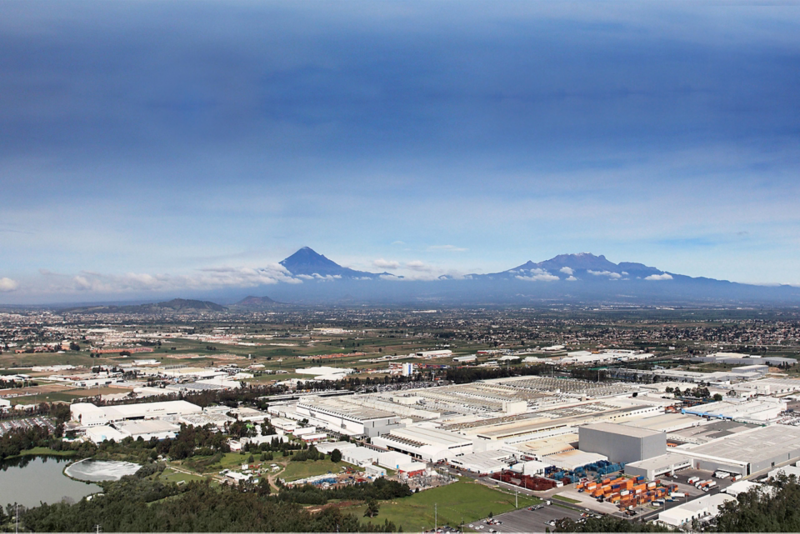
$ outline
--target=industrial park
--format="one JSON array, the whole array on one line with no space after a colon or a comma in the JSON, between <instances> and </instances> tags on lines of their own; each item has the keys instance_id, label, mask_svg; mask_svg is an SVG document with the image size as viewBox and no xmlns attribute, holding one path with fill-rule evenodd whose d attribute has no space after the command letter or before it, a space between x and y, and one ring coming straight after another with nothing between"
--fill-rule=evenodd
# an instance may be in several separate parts
<instances>
[{"instance_id":1,"label":"industrial park","mask_svg":"<svg viewBox=\"0 0 800 534\"><path fill-rule=\"evenodd\" d=\"M644 320L621 336L609 311L600 337L588 322L565 325L556 312L485 312L481 319L456 310L424 315L392 312L401 331L382 320L387 311L339 311L320 328L319 319L302 311L271 312L253 327L251 315L187 314L172 326L164 320L120 327L110 315L52 314L33 339L28 315L8 316L5 345L0 432L8 436L42 424L64 433L61 447L87 451L93 462L132 462L136 443L152 448L148 461L161 465L158 480L201 481L232 488L268 487L276 495L308 486L324 492L349 491L382 479L409 487L416 499L464 489L503 496L508 504L494 510L460 512L458 524L445 503L420 518L428 529L444 523L463 530L544 531L560 521L582 521L598 516L691 531L712 523L724 504L778 476L793 474L800 457L800 384L795 363L800 343L796 323L784 318L758 325L707 318L697 322L692 332ZM69 408L58 424L44 407L55 401ZM205 436L187 449L178 446L190 431ZM489 324L491 337L477 335ZM703 342L699 330L714 340Z\"/></svg>"}]
</instances>

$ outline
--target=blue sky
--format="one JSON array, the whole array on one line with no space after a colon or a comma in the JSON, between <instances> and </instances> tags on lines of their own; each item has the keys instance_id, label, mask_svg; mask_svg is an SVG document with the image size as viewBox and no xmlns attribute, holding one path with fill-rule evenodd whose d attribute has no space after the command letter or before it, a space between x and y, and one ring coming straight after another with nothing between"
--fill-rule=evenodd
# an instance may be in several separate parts
<instances>
[{"instance_id":1,"label":"blue sky","mask_svg":"<svg viewBox=\"0 0 800 534\"><path fill-rule=\"evenodd\" d=\"M800 283L800 209L800 8L796 3L714 2L347 1L64 1L4 0L0 22L0 255L0 303L42 302L181 292L281 280L276 263L304 244L349 267L425 277L445 273L492 272L570 252L605 254L612 261L638 261L673 272L753 283Z\"/></svg>"}]
</instances>

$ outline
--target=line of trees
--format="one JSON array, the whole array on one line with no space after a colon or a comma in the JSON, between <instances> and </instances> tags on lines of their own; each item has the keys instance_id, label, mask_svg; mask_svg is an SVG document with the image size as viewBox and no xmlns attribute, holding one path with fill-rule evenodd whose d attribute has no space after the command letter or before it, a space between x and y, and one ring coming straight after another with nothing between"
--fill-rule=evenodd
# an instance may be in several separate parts
<instances>
[{"instance_id":1,"label":"line of trees","mask_svg":"<svg viewBox=\"0 0 800 534\"><path fill-rule=\"evenodd\" d=\"M99 526L105 531L128 532L188 532L211 531L288 532L394 532L396 526L386 520L383 524L362 523L353 514L343 514L337 507L327 507L313 514L291 500L263 496L245 486L228 486L212 487L206 482L192 482L184 486L165 484L145 478L131 476L106 485L104 493L72 505L64 503L46 504L23 511L22 522L25 529L42 532L92 532Z\"/></svg>"}]
</instances>

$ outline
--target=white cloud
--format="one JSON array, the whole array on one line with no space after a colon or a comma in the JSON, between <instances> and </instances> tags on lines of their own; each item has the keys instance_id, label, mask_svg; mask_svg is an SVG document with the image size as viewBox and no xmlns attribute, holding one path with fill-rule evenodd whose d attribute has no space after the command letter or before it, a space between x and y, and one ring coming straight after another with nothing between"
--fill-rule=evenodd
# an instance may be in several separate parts
<instances>
[{"instance_id":1,"label":"white cloud","mask_svg":"<svg viewBox=\"0 0 800 534\"><path fill-rule=\"evenodd\" d=\"M436 246L430 246L426 249L429 251L436 251L457 252L465 252L469 249L457 247L453 245L438 245Z\"/></svg>"},{"instance_id":2,"label":"white cloud","mask_svg":"<svg viewBox=\"0 0 800 534\"><path fill-rule=\"evenodd\" d=\"M334 280L341 279L341 275L321 275L318 273L314 273L311 275L307 275L303 274L297 275L297 277L306 280L317 280L330 281Z\"/></svg>"},{"instance_id":3,"label":"white cloud","mask_svg":"<svg viewBox=\"0 0 800 534\"><path fill-rule=\"evenodd\" d=\"M382 258L378 258L372 262L375 267L382 269L397 269L400 265L398 261L390 260L386 260Z\"/></svg>"},{"instance_id":4,"label":"white cloud","mask_svg":"<svg viewBox=\"0 0 800 534\"><path fill-rule=\"evenodd\" d=\"M595 276L606 276L610 279L616 280L621 278L623 275L609 271L598 271L588 270L587 272Z\"/></svg>"},{"instance_id":5,"label":"white cloud","mask_svg":"<svg viewBox=\"0 0 800 534\"><path fill-rule=\"evenodd\" d=\"M516 278L520 280L527 281L540 281L549 282L561 280L558 276L554 275L543 269L537 268L528 271L529 274L527 276L517 275Z\"/></svg>"},{"instance_id":6,"label":"white cloud","mask_svg":"<svg viewBox=\"0 0 800 534\"><path fill-rule=\"evenodd\" d=\"M565 280L568 281L577 281L578 279L574 276L570 276Z\"/></svg>"},{"instance_id":7,"label":"white cloud","mask_svg":"<svg viewBox=\"0 0 800 534\"><path fill-rule=\"evenodd\" d=\"M301 277L294 277L280 265L276 264L265 268L231 267L222 267L202 269L188 274L175 275L167 274L129 273L118 275L84 271L74 276L59 275L48 271L41 273L53 282L49 290L58 292L73 291L111 293L122 293L132 291L169 291L189 289L200 290L227 287L250 287L280 283L302 283ZM329 276L324 277L316 275L302 278L327 280L337 278Z\"/></svg>"},{"instance_id":8,"label":"white cloud","mask_svg":"<svg viewBox=\"0 0 800 534\"><path fill-rule=\"evenodd\" d=\"M17 282L10 278L4 277L0 279L0 292L11 292L16 290L19 286Z\"/></svg>"},{"instance_id":9,"label":"white cloud","mask_svg":"<svg viewBox=\"0 0 800 534\"><path fill-rule=\"evenodd\" d=\"M645 276L645 280L655 281L672 280L673 278L670 274L666 273L661 273L663 274L655 275L650 275L646 277Z\"/></svg>"},{"instance_id":10,"label":"white cloud","mask_svg":"<svg viewBox=\"0 0 800 534\"><path fill-rule=\"evenodd\" d=\"M405 264L405 267L410 270L418 272L423 272L428 273L433 271L432 267L419 260L414 260Z\"/></svg>"},{"instance_id":11,"label":"white cloud","mask_svg":"<svg viewBox=\"0 0 800 534\"><path fill-rule=\"evenodd\" d=\"M561 272L570 276L572 276L574 273L573 269L569 267L565 266L560 269L560 273Z\"/></svg>"}]
</instances>

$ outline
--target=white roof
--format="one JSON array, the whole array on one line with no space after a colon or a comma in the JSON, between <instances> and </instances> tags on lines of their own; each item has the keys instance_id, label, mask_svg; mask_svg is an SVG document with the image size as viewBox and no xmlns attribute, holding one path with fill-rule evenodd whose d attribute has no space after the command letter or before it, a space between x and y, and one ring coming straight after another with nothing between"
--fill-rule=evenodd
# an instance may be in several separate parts
<instances>
[{"instance_id":1,"label":"white roof","mask_svg":"<svg viewBox=\"0 0 800 534\"><path fill-rule=\"evenodd\" d=\"M127 435L109 426L102 426L91 427L86 430L86 436L93 441L97 443L108 440L119 441L127 437Z\"/></svg>"},{"instance_id":2,"label":"white roof","mask_svg":"<svg viewBox=\"0 0 800 534\"><path fill-rule=\"evenodd\" d=\"M469 445L473 441L464 436L448 431L418 426L411 426L403 428L390 430L390 436L395 436L416 442L422 445L442 446L446 447L460 445Z\"/></svg>"},{"instance_id":3,"label":"white roof","mask_svg":"<svg viewBox=\"0 0 800 534\"><path fill-rule=\"evenodd\" d=\"M344 456L355 461L362 461L369 460L371 461L377 459L381 453L372 449L365 447L358 447L345 450L347 451L342 451Z\"/></svg>"}]
</instances>

